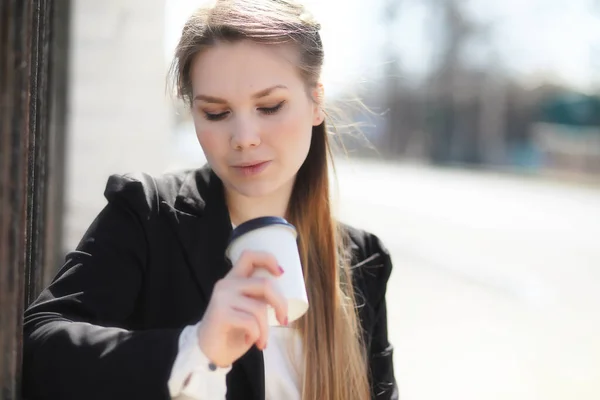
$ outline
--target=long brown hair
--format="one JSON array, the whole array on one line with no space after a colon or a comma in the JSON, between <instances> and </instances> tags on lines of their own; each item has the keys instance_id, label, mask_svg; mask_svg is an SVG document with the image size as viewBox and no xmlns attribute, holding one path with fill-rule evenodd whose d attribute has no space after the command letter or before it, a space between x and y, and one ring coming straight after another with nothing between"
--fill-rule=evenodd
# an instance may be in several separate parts
<instances>
[{"instance_id":1,"label":"long brown hair","mask_svg":"<svg viewBox=\"0 0 600 400\"><path fill-rule=\"evenodd\" d=\"M307 158L298 172L286 216L297 228L299 236L299 247L310 306L309 311L296 323L302 336L304 366L302 400L361 400L369 398L368 370L349 262L344 255L345 239L342 231L332 216L329 182L329 168L332 163L332 153L326 123L313 127L311 143ZM215 0L212 5L199 9L188 19L176 50L171 72L178 96L191 106L192 100L190 70L193 60L199 52L222 41L229 42L248 40L267 45L289 44L296 47L300 55L297 67L307 87L307 95L318 84L324 57L318 24L302 5L289 0Z\"/></svg>"}]
</instances>

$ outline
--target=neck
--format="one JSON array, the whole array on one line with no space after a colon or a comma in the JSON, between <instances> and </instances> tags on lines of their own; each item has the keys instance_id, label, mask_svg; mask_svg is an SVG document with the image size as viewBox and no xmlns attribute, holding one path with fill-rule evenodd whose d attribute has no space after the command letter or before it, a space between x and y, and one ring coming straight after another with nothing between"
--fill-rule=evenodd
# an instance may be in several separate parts
<instances>
[{"instance_id":1,"label":"neck","mask_svg":"<svg viewBox=\"0 0 600 400\"><path fill-rule=\"evenodd\" d=\"M285 218L293 187L293 181L292 184L285 186L274 192L264 196L256 197L249 197L241 194L231 189L225 188L225 192L227 204L229 211L231 222L236 226L251 219L266 216L275 216Z\"/></svg>"}]
</instances>

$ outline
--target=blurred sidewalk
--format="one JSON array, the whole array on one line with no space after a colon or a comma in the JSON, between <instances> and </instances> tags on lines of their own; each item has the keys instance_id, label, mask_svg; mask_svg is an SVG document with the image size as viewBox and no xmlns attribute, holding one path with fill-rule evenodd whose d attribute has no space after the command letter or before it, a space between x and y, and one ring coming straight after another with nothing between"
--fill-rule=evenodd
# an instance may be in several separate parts
<instances>
[{"instance_id":1,"label":"blurred sidewalk","mask_svg":"<svg viewBox=\"0 0 600 400\"><path fill-rule=\"evenodd\" d=\"M411 400L460 399L556 400L561 399L593 400L600 398L600 256L600 190L556 183L474 172L446 170L360 161L338 163L342 219L378 234L391 251L395 268L388 290L390 335L396 347L395 357L402 398Z\"/></svg>"}]
</instances>

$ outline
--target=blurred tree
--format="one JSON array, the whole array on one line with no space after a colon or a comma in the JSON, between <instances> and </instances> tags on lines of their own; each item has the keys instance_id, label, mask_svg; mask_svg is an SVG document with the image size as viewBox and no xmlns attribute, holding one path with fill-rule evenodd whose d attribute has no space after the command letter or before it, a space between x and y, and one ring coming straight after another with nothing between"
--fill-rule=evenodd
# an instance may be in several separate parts
<instances>
[{"instance_id":1,"label":"blurred tree","mask_svg":"<svg viewBox=\"0 0 600 400\"><path fill-rule=\"evenodd\" d=\"M401 112L397 99L400 92L399 78L401 67L395 49L396 42L393 31L396 24L401 2L398 0L384 0L382 20L386 31L384 47L384 53L387 58L385 65L385 94L388 112L387 117L387 128L385 133L382 137L382 143L378 143L384 155L390 157L394 157L402 153L403 122L400 114Z\"/></svg>"},{"instance_id":2,"label":"blurred tree","mask_svg":"<svg viewBox=\"0 0 600 400\"><path fill-rule=\"evenodd\" d=\"M430 95L426 103L437 103L441 113L438 118L438 125L429 130L431 137L430 157L432 162L443 164L454 161L458 158L466 158L476 162L476 156L461 157L460 153L468 152L467 148L474 145L475 136L467 130L466 115L461 114L461 103L465 104L465 94L466 87L461 84L473 83L465 79L466 71L463 56L465 46L473 36L481 35L481 27L469 18L463 8L464 0L428 0L434 11L438 13L440 22L439 30L435 36L434 43L439 44L437 65L432 68L432 72L428 80L429 90L425 91Z\"/></svg>"}]
</instances>

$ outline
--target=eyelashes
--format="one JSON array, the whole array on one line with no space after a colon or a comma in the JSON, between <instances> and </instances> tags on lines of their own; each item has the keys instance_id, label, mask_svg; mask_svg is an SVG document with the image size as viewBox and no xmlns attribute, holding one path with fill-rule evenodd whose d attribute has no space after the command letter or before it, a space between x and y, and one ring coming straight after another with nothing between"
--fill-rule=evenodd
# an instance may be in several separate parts
<instances>
[{"instance_id":1,"label":"eyelashes","mask_svg":"<svg viewBox=\"0 0 600 400\"><path fill-rule=\"evenodd\" d=\"M282 107L284 105L285 101L280 102L280 103L273 107L267 108L259 108L259 110L265 114L269 115L277 113Z\"/></svg>"},{"instance_id":2,"label":"eyelashes","mask_svg":"<svg viewBox=\"0 0 600 400\"><path fill-rule=\"evenodd\" d=\"M205 112L204 111L205 117L206 119L210 121L218 121L223 119L229 113L227 112L217 114L213 114Z\"/></svg>"},{"instance_id":3,"label":"eyelashes","mask_svg":"<svg viewBox=\"0 0 600 400\"><path fill-rule=\"evenodd\" d=\"M275 114L280 111L284 104L285 104L285 100L279 103L273 107L262 107L257 109L261 112L266 115L271 115ZM210 121L219 121L224 119L230 112L226 111L221 113L216 114L204 112L205 118Z\"/></svg>"}]
</instances>

